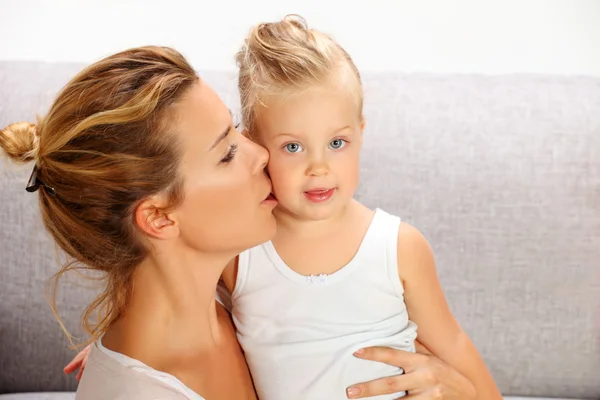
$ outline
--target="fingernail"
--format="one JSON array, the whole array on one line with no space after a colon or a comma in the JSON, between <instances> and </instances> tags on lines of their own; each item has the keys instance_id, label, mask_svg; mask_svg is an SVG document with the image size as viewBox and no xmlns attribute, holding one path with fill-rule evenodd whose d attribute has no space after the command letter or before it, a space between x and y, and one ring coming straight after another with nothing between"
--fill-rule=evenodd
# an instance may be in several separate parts
<instances>
[{"instance_id":1,"label":"fingernail","mask_svg":"<svg viewBox=\"0 0 600 400\"><path fill-rule=\"evenodd\" d=\"M361 349L356 350L354 353L354 355L360 355L364 353L364 349L361 348Z\"/></svg>"},{"instance_id":2,"label":"fingernail","mask_svg":"<svg viewBox=\"0 0 600 400\"><path fill-rule=\"evenodd\" d=\"M349 398L353 398L359 394L359 389L354 387L352 387L347 389L347 395Z\"/></svg>"}]
</instances>

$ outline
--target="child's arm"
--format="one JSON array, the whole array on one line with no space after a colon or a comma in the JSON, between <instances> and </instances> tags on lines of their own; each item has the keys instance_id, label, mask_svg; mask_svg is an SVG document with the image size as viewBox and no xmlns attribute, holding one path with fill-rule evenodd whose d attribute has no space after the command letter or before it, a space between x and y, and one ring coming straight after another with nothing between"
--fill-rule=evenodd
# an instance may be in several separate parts
<instances>
[{"instance_id":1,"label":"child's arm","mask_svg":"<svg viewBox=\"0 0 600 400\"><path fill-rule=\"evenodd\" d=\"M428 243L421 233L409 224L401 223L398 240L398 270L405 290L404 297L410 319L418 325L418 340L435 355L452 366L471 381L477 391L478 399L501 400L502 397L492 377L472 342L456 321L449 308L438 279L433 255Z\"/></svg>"}]
</instances>

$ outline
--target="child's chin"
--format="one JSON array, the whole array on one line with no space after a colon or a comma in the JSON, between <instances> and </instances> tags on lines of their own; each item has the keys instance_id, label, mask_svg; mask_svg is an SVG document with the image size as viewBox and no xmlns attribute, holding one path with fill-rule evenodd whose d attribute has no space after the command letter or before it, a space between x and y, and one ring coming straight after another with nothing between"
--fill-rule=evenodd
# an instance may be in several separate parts
<instances>
[{"instance_id":1,"label":"child's chin","mask_svg":"<svg viewBox=\"0 0 600 400\"><path fill-rule=\"evenodd\" d=\"M285 201L280 200L275 210L284 214L293 215L297 220L312 221L321 221L329 219L334 216L339 209L339 205L335 205L330 201L326 203L313 203L305 199L302 199L307 202L304 204L295 204L289 207L287 206Z\"/></svg>"},{"instance_id":2,"label":"child's chin","mask_svg":"<svg viewBox=\"0 0 600 400\"><path fill-rule=\"evenodd\" d=\"M307 210L302 214L303 219L314 221L321 221L329 219L335 215L336 208L329 205L324 205L324 204L317 207L313 207L316 209L311 210Z\"/></svg>"}]
</instances>

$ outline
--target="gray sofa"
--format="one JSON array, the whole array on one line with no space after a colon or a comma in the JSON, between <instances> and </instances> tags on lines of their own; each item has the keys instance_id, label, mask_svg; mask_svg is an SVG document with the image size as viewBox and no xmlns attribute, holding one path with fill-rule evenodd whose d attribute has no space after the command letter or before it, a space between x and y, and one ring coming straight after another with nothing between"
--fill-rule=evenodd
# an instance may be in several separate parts
<instances>
[{"instance_id":1,"label":"gray sofa","mask_svg":"<svg viewBox=\"0 0 600 400\"><path fill-rule=\"evenodd\" d=\"M478 347L505 396L600 399L600 78L584 77L530 76L447 76L416 74L364 74L365 83L367 124L362 161L362 182L356 197L368 205L396 213L425 232L436 254L440 277L454 313ZM54 246L41 224L35 195L24 190L32 166L18 167L0 161L0 399L71 399L72 393L43 393L74 391L77 381L62 374L62 367L74 354L45 300L45 283L57 269L58 258ZM0 127L19 120L33 120L36 113L44 113L56 92L82 65L0 62ZM70 277L61 285L56 305L68 329L82 339L78 319L83 307L95 292L91 283ZM234 74L213 72L202 74L234 109L238 108Z\"/></svg>"}]
</instances>

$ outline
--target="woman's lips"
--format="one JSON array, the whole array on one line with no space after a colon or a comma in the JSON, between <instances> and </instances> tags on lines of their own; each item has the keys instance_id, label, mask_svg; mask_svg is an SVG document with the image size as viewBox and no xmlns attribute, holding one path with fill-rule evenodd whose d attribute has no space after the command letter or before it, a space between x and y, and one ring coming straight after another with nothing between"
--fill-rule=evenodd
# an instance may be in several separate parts
<instances>
[{"instance_id":1,"label":"woman's lips","mask_svg":"<svg viewBox=\"0 0 600 400\"><path fill-rule=\"evenodd\" d=\"M277 199L275 197L271 192L261 203L261 204L270 206L275 207L278 203Z\"/></svg>"}]
</instances>

